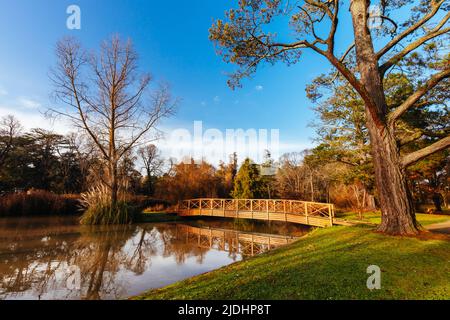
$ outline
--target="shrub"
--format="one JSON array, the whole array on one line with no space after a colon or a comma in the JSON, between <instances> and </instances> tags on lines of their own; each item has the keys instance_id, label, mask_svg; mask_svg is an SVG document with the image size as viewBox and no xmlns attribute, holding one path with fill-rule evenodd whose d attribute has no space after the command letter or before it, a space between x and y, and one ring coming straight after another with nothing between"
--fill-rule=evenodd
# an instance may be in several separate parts
<instances>
[{"instance_id":1,"label":"shrub","mask_svg":"<svg viewBox=\"0 0 450 320\"><path fill-rule=\"evenodd\" d=\"M138 201L138 197L121 193L119 195L119 201L113 206L111 203L110 191L105 185L101 184L92 188L88 192L81 194L81 205L84 211L81 221L82 224L91 225L100 225L125 224L133 222L135 214L141 211L145 206L145 204Z\"/></svg>"},{"instance_id":2,"label":"shrub","mask_svg":"<svg viewBox=\"0 0 450 320\"><path fill-rule=\"evenodd\" d=\"M75 195L59 195L43 190L34 190L29 192L12 193L0 196L0 216L20 216L53 215L69 215L79 213L79 197Z\"/></svg>"},{"instance_id":3,"label":"shrub","mask_svg":"<svg viewBox=\"0 0 450 320\"><path fill-rule=\"evenodd\" d=\"M126 224L131 223L134 219L135 214L140 211L134 206L130 205L130 203L124 201L120 201L113 207L108 203L103 202L89 207L87 209L83 214L81 219L81 223L87 225L101 225L122 224Z\"/></svg>"}]
</instances>

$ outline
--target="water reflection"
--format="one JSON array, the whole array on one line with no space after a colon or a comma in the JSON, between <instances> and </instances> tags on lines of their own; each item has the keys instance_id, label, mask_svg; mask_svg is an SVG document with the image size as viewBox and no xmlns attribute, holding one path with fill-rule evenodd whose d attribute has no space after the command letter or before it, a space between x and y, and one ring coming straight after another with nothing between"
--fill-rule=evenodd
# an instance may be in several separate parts
<instances>
[{"instance_id":1,"label":"water reflection","mask_svg":"<svg viewBox=\"0 0 450 320\"><path fill-rule=\"evenodd\" d=\"M293 241L295 236L305 233L307 229L287 225L277 226L242 222L236 223L224 221L203 221L186 224L146 224L123 226L91 227L79 226L74 218L47 219L41 218L32 219L0 219L0 299L115 299L137 294L148 289L163 286L194 275L209 271L256 254L266 251Z\"/></svg>"},{"instance_id":2,"label":"water reflection","mask_svg":"<svg viewBox=\"0 0 450 320\"><path fill-rule=\"evenodd\" d=\"M213 249L221 251L228 252L229 256L235 258L239 255L244 257L256 255L289 243L297 238L289 236L258 234L233 230L199 227L195 227L187 225L176 225L176 239L200 248Z\"/></svg>"}]
</instances>

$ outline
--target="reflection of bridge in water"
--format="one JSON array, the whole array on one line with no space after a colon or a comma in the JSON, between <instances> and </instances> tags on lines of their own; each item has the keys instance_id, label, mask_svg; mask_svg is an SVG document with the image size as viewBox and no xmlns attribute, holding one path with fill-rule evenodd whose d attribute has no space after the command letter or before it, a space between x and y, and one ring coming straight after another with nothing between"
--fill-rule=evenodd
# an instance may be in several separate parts
<instances>
[{"instance_id":1,"label":"reflection of bridge in water","mask_svg":"<svg viewBox=\"0 0 450 320\"><path fill-rule=\"evenodd\" d=\"M296 237L289 236L262 234L215 228L203 228L184 225L177 225L176 234L177 239L183 241L188 244L192 244L202 248L210 248L235 254L240 254L244 256L253 256L290 243L296 240Z\"/></svg>"}]
</instances>

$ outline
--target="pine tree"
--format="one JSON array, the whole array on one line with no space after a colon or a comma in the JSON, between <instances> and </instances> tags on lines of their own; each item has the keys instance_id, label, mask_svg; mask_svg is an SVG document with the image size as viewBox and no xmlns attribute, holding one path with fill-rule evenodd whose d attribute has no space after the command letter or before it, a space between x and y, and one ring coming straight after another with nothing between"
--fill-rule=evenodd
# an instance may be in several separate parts
<instances>
[{"instance_id":1,"label":"pine tree","mask_svg":"<svg viewBox=\"0 0 450 320\"><path fill-rule=\"evenodd\" d=\"M248 158L243 162L236 176L234 185L234 189L231 193L231 197L238 199L249 199L260 198L261 194L261 180L259 171L256 165Z\"/></svg>"}]
</instances>

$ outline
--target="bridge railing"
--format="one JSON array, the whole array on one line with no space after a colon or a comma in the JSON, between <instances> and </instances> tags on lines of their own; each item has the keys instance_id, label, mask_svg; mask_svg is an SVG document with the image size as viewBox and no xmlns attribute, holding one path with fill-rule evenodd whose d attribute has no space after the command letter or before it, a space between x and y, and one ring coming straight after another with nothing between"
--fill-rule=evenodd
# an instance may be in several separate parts
<instances>
[{"instance_id":1,"label":"bridge railing","mask_svg":"<svg viewBox=\"0 0 450 320\"><path fill-rule=\"evenodd\" d=\"M205 198L200 198L181 201L178 205L178 210L185 211L196 209L231 211L250 212L265 212L291 214L295 214L307 216L312 216L328 218L332 221L335 215L334 205L329 203L310 202L306 201L274 199L227 199Z\"/></svg>"}]
</instances>

